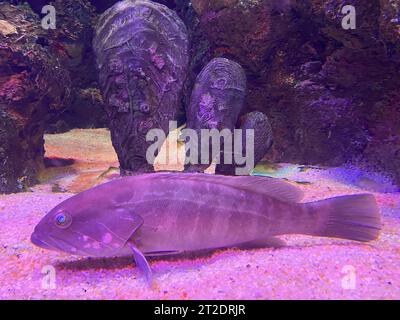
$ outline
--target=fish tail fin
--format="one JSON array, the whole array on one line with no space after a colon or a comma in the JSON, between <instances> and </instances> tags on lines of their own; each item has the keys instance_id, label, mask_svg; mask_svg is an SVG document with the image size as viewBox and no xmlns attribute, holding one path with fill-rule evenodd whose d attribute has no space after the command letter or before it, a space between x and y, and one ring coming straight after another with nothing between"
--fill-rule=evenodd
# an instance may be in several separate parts
<instances>
[{"instance_id":1,"label":"fish tail fin","mask_svg":"<svg viewBox=\"0 0 400 320\"><path fill-rule=\"evenodd\" d=\"M314 212L320 217L316 234L317 236L339 238L365 242L376 240L379 236L382 227L381 220L381 215L375 197L371 194L361 194L357 195L343 196L316 202L309 204Z\"/></svg>"}]
</instances>

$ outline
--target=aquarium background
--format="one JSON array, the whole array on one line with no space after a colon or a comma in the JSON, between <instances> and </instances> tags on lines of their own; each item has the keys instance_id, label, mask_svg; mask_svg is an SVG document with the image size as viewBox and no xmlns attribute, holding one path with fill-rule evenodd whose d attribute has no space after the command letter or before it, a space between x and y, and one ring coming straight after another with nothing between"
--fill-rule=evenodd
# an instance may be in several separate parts
<instances>
[{"instance_id":1,"label":"aquarium background","mask_svg":"<svg viewBox=\"0 0 400 320\"><path fill-rule=\"evenodd\" d=\"M0 194L0 299L34 299L48 298L78 299L398 299L400 290L400 247L399 243L400 179L400 2L391 0L307 0L303 1L245 0L185 0L158 1L176 12L187 28L189 44L189 64L177 115L180 125L185 123L185 114L197 76L208 62L215 58L227 58L239 63L245 70L247 78L245 106L241 116L257 111L266 115L271 123L274 143L251 174L287 179L306 192L305 202L341 195L371 193L375 195L383 216L383 232L379 240L365 245L349 241L285 235L288 248L241 251L237 249L222 250L202 255L150 259L156 277L155 288L149 289L132 263L132 258L104 259L81 259L60 253L47 252L33 246L29 239L35 225L55 205L77 193L120 176L120 164L129 160L130 149L123 150L126 158L117 157L110 135L125 132L113 123L122 116L104 102L92 43L97 22L101 14L118 1L72 0L50 2L56 9L56 29L43 28L42 21L47 15L40 12L49 1L0 1ZM173 150L169 156L181 159L178 165L155 164L155 170L183 170L184 144L179 138L179 130L171 133L164 147ZM349 4L356 9L356 29L344 29L342 7Z\"/></svg>"}]
</instances>

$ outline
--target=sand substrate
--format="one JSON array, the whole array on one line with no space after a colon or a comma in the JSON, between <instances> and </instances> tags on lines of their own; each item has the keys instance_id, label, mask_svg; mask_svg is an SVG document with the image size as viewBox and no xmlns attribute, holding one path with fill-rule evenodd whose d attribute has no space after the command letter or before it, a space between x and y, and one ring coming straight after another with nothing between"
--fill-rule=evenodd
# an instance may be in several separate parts
<instances>
[{"instance_id":1,"label":"sand substrate","mask_svg":"<svg viewBox=\"0 0 400 320\"><path fill-rule=\"evenodd\" d=\"M153 259L149 260L154 273L154 286L148 288L142 275L133 262L132 257L109 259L95 259L76 257L67 254L43 250L30 243L30 236L34 227L45 214L59 203L81 190L103 181L104 171L112 178L113 170L109 175L109 168L117 165L109 140L109 134L104 130L75 131L66 135L47 136L47 155L51 157L74 158L76 163L66 168L49 168L43 174L43 181L30 192L12 195L0 195L0 299L400 299L400 193L374 193L383 214L383 232L377 241L365 244L344 240L316 238L297 235L281 237L289 244L281 249L268 248L253 250L228 249L193 255ZM376 183L362 178L363 184L354 185L344 179L338 179L337 173L329 175L327 170L312 169L290 172L290 165L281 167L277 172L286 172L285 176L305 191L305 202L336 196L369 192L361 187L376 187ZM60 188L69 193L54 193Z\"/></svg>"}]
</instances>

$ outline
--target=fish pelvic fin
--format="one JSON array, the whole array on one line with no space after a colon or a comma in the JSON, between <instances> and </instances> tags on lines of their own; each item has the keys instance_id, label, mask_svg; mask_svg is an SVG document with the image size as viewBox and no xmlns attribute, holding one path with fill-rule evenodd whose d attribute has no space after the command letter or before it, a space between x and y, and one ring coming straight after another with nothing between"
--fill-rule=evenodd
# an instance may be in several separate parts
<instances>
[{"instance_id":1,"label":"fish pelvic fin","mask_svg":"<svg viewBox=\"0 0 400 320\"><path fill-rule=\"evenodd\" d=\"M316 236L339 238L365 242L375 240L379 237L382 226L381 219L381 215L375 197L371 194L361 194L357 195L343 196L307 204L316 215L321 218Z\"/></svg>"},{"instance_id":2,"label":"fish pelvic fin","mask_svg":"<svg viewBox=\"0 0 400 320\"><path fill-rule=\"evenodd\" d=\"M153 282L153 278L151 268L147 260L144 255L136 246L131 243L128 243L129 248L132 250L136 264L140 270L144 273L146 280L148 286L151 287Z\"/></svg>"}]
</instances>

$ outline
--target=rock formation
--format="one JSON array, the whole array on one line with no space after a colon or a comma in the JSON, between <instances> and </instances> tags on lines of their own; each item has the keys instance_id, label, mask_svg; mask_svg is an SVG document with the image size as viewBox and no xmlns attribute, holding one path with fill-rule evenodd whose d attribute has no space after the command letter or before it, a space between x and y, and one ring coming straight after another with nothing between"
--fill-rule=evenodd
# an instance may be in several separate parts
<instances>
[{"instance_id":1,"label":"rock formation","mask_svg":"<svg viewBox=\"0 0 400 320\"><path fill-rule=\"evenodd\" d=\"M248 82L248 92L246 100L246 111L260 111L266 114L271 122L275 138L273 148L268 156L270 160L278 162L293 162L306 164L339 165L350 163L388 175L400 184L400 109L399 105L400 69L400 10L398 2L386 0L355 0L350 2L356 9L357 25L355 30L346 30L341 26L344 15L340 12L346 3L340 0L299 1L291 0L285 1L191 0L198 17L190 33L196 41L192 42L192 68L194 75L198 67L208 60L217 57L233 59L242 65L246 71Z\"/></svg>"},{"instance_id":2,"label":"rock formation","mask_svg":"<svg viewBox=\"0 0 400 320\"><path fill-rule=\"evenodd\" d=\"M49 115L53 112L59 112L70 100L71 83L68 71L62 65L56 48L49 44L45 46L41 40L46 36L46 32L41 28L40 19L27 7L16 7L1 2L0 7L0 145L0 193L22 191L35 181L38 170L43 166L44 144L43 135Z\"/></svg>"},{"instance_id":3,"label":"rock formation","mask_svg":"<svg viewBox=\"0 0 400 320\"><path fill-rule=\"evenodd\" d=\"M208 163L204 163L206 159L202 159L204 155L201 151L201 147L204 143L201 138L201 130L204 129L210 130L215 129L221 132L226 129L233 133L240 114L243 110L246 91L246 77L243 68L235 62L227 59L217 58L208 63L198 76L193 90L190 103L186 110L187 128L196 130L199 141L199 146L198 151L199 157L197 165L188 166L186 169L191 172L202 172L211 165L213 155L211 146L214 140L210 139L208 142L210 146ZM221 148L218 152L219 155L225 145L221 143Z\"/></svg>"}]
</instances>

